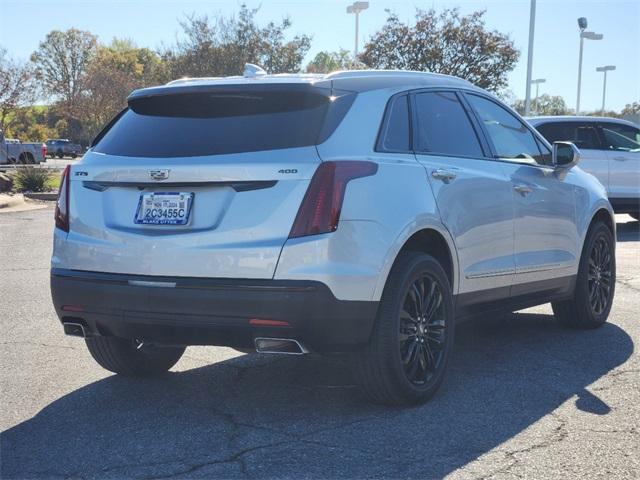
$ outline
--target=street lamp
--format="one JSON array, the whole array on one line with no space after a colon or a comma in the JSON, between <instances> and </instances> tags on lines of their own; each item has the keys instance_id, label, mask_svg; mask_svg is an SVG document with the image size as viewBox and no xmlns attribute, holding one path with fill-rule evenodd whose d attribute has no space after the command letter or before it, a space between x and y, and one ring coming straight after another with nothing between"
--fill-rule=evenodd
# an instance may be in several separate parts
<instances>
[{"instance_id":1,"label":"street lamp","mask_svg":"<svg viewBox=\"0 0 640 480\"><path fill-rule=\"evenodd\" d=\"M347 7L347 14L355 14L355 41L354 60L357 60L358 50L359 24L359 15L362 11L366 10L369 6L369 2L365 1L356 1L351 5Z\"/></svg>"},{"instance_id":2,"label":"street lamp","mask_svg":"<svg viewBox=\"0 0 640 480\"><path fill-rule=\"evenodd\" d=\"M612 71L616 69L616 66L612 65L606 65L608 66L597 67L596 70L598 72L604 72L603 89L602 104L601 115L604 116L605 106L606 87L607 77L607 73L608 71Z\"/></svg>"},{"instance_id":3,"label":"street lamp","mask_svg":"<svg viewBox=\"0 0 640 480\"><path fill-rule=\"evenodd\" d=\"M529 32L528 47L527 70L526 80L525 103L525 116L529 116L530 106L530 88L532 76L533 47L534 41L535 20L536 0L531 0L530 5L530 17Z\"/></svg>"},{"instance_id":4,"label":"street lamp","mask_svg":"<svg viewBox=\"0 0 640 480\"><path fill-rule=\"evenodd\" d=\"M591 31L584 31L587 27L587 19L583 17L578 18L578 23L580 31L580 44L579 55L578 78L577 92L576 111L576 115L579 115L580 111L580 104L581 82L582 63L583 55L583 47L584 39L593 40L600 40L603 38L603 34L599 34Z\"/></svg>"},{"instance_id":5,"label":"street lamp","mask_svg":"<svg viewBox=\"0 0 640 480\"><path fill-rule=\"evenodd\" d=\"M534 100L536 114L540 113L538 112L538 106L539 84L547 82L546 81L546 79L542 78L540 78L538 79L531 80L531 84L535 84L536 86L536 92Z\"/></svg>"}]
</instances>

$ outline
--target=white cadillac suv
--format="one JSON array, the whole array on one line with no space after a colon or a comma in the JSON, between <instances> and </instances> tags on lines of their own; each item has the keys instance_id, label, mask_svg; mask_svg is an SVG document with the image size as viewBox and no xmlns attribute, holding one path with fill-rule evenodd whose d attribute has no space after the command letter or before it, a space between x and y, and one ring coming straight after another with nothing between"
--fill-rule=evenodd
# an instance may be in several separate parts
<instances>
[{"instance_id":1,"label":"white cadillac suv","mask_svg":"<svg viewBox=\"0 0 640 480\"><path fill-rule=\"evenodd\" d=\"M249 72L245 77L181 80L131 93L127 108L105 127L81 161L65 170L56 211L51 286L54 306L67 334L83 336L94 359L107 370L133 376L159 374L173 367L188 345L216 345L268 353L346 354L365 393L375 402L406 405L427 400L441 384L452 350L456 321L485 312L510 311L550 302L558 321L570 327L594 328L606 321L613 301L615 284L615 225L611 206L600 182L577 167L579 152L570 142L552 146L506 105L466 81L443 75L395 71L340 72L327 75L260 75Z\"/></svg>"}]
</instances>

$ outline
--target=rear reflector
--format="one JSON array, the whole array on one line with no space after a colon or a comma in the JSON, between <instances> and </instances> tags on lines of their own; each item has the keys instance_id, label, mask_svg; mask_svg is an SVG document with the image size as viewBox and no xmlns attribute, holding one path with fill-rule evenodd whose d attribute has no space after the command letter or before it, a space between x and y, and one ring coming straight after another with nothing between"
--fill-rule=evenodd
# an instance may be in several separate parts
<instances>
[{"instance_id":1,"label":"rear reflector","mask_svg":"<svg viewBox=\"0 0 640 480\"><path fill-rule=\"evenodd\" d=\"M351 180L376 174L378 167L376 163L365 161L329 161L321 164L316 171L312 179L299 209L290 233L289 238L293 238L332 232L337 229L347 183Z\"/></svg>"},{"instance_id":2,"label":"rear reflector","mask_svg":"<svg viewBox=\"0 0 640 480\"><path fill-rule=\"evenodd\" d=\"M290 326L289 322L283 321L254 318L249 320L249 324L255 326Z\"/></svg>"}]
</instances>

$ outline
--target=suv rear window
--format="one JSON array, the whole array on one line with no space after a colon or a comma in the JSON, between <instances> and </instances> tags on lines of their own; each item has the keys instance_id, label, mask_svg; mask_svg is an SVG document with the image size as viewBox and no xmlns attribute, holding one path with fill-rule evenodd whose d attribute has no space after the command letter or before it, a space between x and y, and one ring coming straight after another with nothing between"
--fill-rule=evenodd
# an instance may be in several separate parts
<instances>
[{"instance_id":1,"label":"suv rear window","mask_svg":"<svg viewBox=\"0 0 640 480\"><path fill-rule=\"evenodd\" d=\"M129 108L120 114L94 141L94 151L110 155L144 157L188 157L226 154L307 146L320 143L330 135L342 119L353 101L354 94L334 97L308 91L236 91L229 92L212 92L182 93L134 98L129 101Z\"/></svg>"}]
</instances>

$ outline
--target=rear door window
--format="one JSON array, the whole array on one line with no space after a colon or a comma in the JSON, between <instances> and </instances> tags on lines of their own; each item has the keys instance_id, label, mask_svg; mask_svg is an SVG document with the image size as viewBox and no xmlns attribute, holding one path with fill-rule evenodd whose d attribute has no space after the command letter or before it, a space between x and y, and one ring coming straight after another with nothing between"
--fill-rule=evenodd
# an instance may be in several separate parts
<instances>
[{"instance_id":1,"label":"rear door window","mask_svg":"<svg viewBox=\"0 0 640 480\"><path fill-rule=\"evenodd\" d=\"M611 150L624 151L638 151L640 148L640 129L626 125L611 123L602 123L601 127L605 143L605 147Z\"/></svg>"},{"instance_id":2,"label":"rear door window","mask_svg":"<svg viewBox=\"0 0 640 480\"><path fill-rule=\"evenodd\" d=\"M415 94L417 126L416 125L417 148L420 152L459 156L482 157L483 153L478 138L467 114L455 93L451 92L428 92Z\"/></svg>"},{"instance_id":3,"label":"rear door window","mask_svg":"<svg viewBox=\"0 0 640 480\"><path fill-rule=\"evenodd\" d=\"M591 149L600 149L602 148L598 134L594 123L580 122L549 122L536 127L537 131L542 135L552 144L557 141L568 141L573 143L580 149L588 150Z\"/></svg>"},{"instance_id":4,"label":"rear door window","mask_svg":"<svg viewBox=\"0 0 640 480\"><path fill-rule=\"evenodd\" d=\"M347 112L354 95L347 94L335 98L309 91L253 91L178 93L135 98L129 102L129 108L124 112L98 136L95 142L94 151L112 155L136 157L186 157L215 155L310 146L329 136ZM329 109L335 109L338 114L328 114Z\"/></svg>"}]
</instances>

